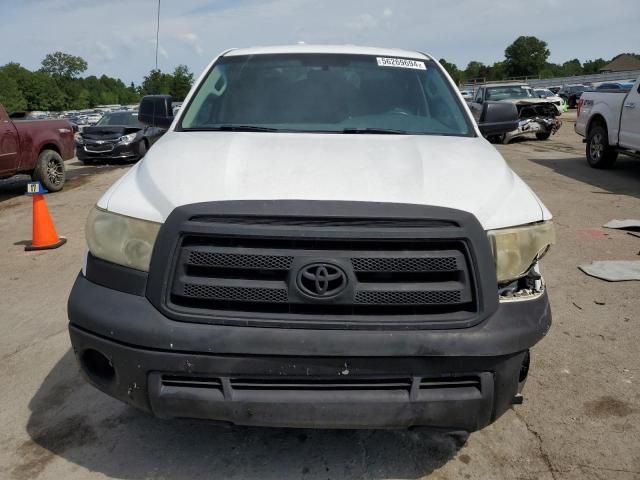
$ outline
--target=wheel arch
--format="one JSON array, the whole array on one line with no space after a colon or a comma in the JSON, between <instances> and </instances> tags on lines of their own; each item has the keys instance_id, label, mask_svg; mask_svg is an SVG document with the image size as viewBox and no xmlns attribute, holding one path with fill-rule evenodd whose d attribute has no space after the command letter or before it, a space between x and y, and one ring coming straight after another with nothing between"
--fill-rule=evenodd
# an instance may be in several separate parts
<instances>
[{"instance_id":1,"label":"wheel arch","mask_svg":"<svg viewBox=\"0 0 640 480\"><path fill-rule=\"evenodd\" d=\"M606 130L608 135L609 131L607 123L605 117L599 113L595 113L589 120L585 132L587 138L593 126L599 125L603 126Z\"/></svg>"},{"instance_id":2,"label":"wheel arch","mask_svg":"<svg viewBox=\"0 0 640 480\"><path fill-rule=\"evenodd\" d=\"M53 143L46 143L42 145L41 145L38 152L38 155L42 154L45 150L51 150L55 151L58 155L61 155L61 150L58 145L57 145Z\"/></svg>"}]
</instances>

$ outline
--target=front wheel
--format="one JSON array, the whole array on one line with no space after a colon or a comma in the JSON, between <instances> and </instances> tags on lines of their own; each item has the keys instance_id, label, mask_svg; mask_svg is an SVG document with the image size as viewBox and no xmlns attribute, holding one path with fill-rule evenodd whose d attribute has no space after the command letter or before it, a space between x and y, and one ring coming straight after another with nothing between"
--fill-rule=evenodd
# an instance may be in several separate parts
<instances>
[{"instance_id":1,"label":"front wheel","mask_svg":"<svg viewBox=\"0 0 640 480\"><path fill-rule=\"evenodd\" d=\"M586 157L588 162L591 167L601 169L611 168L614 164L617 158L617 152L608 144L608 134L606 128L601 125L597 125L590 129L587 139L586 148Z\"/></svg>"},{"instance_id":2,"label":"front wheel","mask_svg":"<svg viewBox=\"0 0 640 480\"><path fill-rule=\"evenodd\" d=\"M61 156L56 152L52 150L43 150L40 154L37 160L35 168L32 177L34 181L40 181L46 190L53 192L59 191L63 188L66 178L66 170L64 162Z\"/></svg>"}]
</instances>

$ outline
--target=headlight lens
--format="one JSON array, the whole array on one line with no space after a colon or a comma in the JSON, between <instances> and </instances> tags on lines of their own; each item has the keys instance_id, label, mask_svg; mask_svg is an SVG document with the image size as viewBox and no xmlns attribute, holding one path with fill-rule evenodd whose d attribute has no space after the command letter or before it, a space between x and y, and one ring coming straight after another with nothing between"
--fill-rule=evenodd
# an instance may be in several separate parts
<instances>
[{"instance_id":1,"label":"headlight lens","mask_svg":"<svg viewBox=\"0 0 640 480\"><path fill-rule=\"evenodd\" d=\"M135 131L134 133L133 133L120 137L120 142L123 143L128 143L132 142L135 138L137 134Z\"/></svg>"},{"instance_id":2,"label":"headlight lens","mask_svg":"<svg viewBox=\"0 0 640 480\"><path fill-rule=\"evenodd\" d=\"M104 260L139 270L148 271L154 244L161 224L116 214L94 207L88 217L85 230L88 247L93 255Z\"/></svg>"},{"instance_id":3,"label":"headlight lens","mask_svg":"<svg viewBox=\"0 0 640 480\"><path fill-rule=\"evenodd\" d=\"M74 137L76 143L80 145L82 145L84 142L82 135L78 132L75 132Z\"/></svg>"},{"instance_id":4,"label":"headlight lens","mask_svg":"<svg viewBox=\"0 0 640 480\"><path fill-rule=\"evenodd\" d=\"M550 245L555 244L555 231L552 221L512 228L489 231L488 234L494 256L498 282L502 283L520 278L525 275L531 266L546 253Z\"/></svg>"}]
</instances>

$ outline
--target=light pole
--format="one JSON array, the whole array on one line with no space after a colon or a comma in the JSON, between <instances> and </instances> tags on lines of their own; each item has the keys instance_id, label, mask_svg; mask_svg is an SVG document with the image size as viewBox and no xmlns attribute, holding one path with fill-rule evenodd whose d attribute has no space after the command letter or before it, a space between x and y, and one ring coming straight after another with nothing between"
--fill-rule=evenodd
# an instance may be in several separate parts
<instances>
[{"instance_id":1,"label":"light pole","mask_svg":"<svg viewBox=\"0 0 640 480\"><path fill-rule=\"evenodd\" d=\"M157 13L157 21L156 36L156 40L155 61L155 70L159 69L158 68L158 57L159 35L159 30L160 12L161 0L158 0Z\"/></svg>"}]
</instances>

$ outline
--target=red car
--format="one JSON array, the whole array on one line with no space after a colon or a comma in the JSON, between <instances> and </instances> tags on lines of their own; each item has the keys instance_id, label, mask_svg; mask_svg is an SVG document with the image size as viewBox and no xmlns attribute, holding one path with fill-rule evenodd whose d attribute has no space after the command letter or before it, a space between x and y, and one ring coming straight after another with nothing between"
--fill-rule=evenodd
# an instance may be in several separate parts
<instances>
[{"instance_id":1,"label":"red car","mask_svg":"<svg viewBox=\"0 0 640 480\"><path fill-rule=\"evenodd\" d=\"M74 136L74 129L71 123L65 120L23 120L13 121L0 103L0 179L7 178L19 173L30 174L34 180L40 181L46 190L54 192L62 189L66 178L66 173L64 161L73 158L75 153Z\"/></svg>"}]
</instances>

